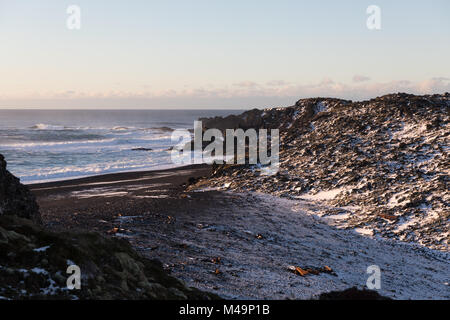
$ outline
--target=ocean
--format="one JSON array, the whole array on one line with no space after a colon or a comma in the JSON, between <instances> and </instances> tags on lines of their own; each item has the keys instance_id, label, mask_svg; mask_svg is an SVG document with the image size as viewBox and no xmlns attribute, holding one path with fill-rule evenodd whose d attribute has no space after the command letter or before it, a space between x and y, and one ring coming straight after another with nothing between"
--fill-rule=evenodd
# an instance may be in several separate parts
<instances>
[{"instance_id":1,"label":"ocean","mask_svg":"<svg viewBox=\"0 0 450 320\"><path fill-rule=\"evenodd\" d=\"M78 110L0 110L0 154L4 155L8 163L8 170L18 177L26 184L40 182L63 180L110 173L164 169L174 167L170 159L171 133L172 129L192 129L194 121L201 117L223 116L240 113L244 110ZM132 150L137 148L151 149L151 151L140 151Z\"/></svg>"}]
</instances>

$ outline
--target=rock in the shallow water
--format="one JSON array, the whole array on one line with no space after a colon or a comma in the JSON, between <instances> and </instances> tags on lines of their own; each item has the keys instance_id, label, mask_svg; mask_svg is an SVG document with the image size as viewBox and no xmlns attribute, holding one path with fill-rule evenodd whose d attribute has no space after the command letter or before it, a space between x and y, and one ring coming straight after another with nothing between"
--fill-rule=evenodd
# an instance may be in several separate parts
<instances>
[{"instance_id":1,"label":"rock in the shallow water","mask_svg":"<svg viewBox=\"0 0 450 320\"><path fill-rule=\"evenodd\" d=\"M42 223L39 208L33 195L26 186L25 186L19 182L21 181L5 169L7 164L3 156L0 153L0 215L15 215L24 218L29 219L38 224Z\"/></svg>"},{"instance_id":2,"label":"rock in the shallow water","mask_svg":"<svg viewBox=\"0 0 450 320\"><path fill-rule=\"evenodd\" d=\"M138 148L133 148L132 151L153 151L153 149L149 148L140 147Z\"/></svg>"}]
</instances>

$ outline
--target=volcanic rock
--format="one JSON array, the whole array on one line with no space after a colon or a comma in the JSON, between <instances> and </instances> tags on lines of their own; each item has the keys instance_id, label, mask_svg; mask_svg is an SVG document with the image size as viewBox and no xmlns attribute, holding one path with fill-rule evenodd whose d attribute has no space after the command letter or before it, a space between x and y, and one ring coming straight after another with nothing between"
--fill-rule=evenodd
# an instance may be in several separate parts
<instances>
[{"instance_id":1,"label":"volcanic rock","mask_svg":"<svg viewBox=\"0 0 450 320\"><path fill-rule=\"evenodd\" d=\"M8 171L6 169L7 164L3 156L0 153L0 216L5 215L15 215L24 218L29 219L38 224L42 223L39 209L34 196L27 187L20 183L20 180L14 176Z\"/></svg>"}]
</instances>

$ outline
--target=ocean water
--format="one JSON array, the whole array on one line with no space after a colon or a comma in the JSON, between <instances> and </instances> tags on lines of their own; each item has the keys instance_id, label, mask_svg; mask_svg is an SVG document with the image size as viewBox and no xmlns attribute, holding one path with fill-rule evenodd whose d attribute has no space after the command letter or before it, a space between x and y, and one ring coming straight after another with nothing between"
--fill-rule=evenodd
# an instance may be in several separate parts
<instances>
[{"instance_id":1,"label":"ocean water","mask_svg":"<svg viewBox=\"0 0 450 320\"><path fill-rule=\"evenodd\" d=\"M61 180L117 172L152 170L174 167L170 159L171 129L192 129L194 121L201 117L222 116L242 113L240 110L85 110L0 110L0 154L4 155L8 163L8 169L24 183L30 183ZM147 148L153 151L132 151L137 148Z\"/></svg>"}]
</instances>

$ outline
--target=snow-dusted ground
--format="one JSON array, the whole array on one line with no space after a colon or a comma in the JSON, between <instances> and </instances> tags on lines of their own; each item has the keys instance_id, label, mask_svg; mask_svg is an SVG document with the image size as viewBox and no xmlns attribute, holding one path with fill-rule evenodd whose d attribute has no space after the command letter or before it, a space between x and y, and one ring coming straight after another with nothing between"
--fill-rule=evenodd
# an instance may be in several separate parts
<instances>
[{"instance_id":1,"label":"snow-dusted ground","mask_svg":"<svg viewBox=\"0 0 450 320\"><path fill-rule=\"evenodd\" d=\"M368 266L377 265L382 269L380 294L397 299L450 299L450 264L449 253L397 241L370 238L370 232L338 229L334 225L341 217L322 218L311 213L323 211L320 202L311 200L289 200L261 194L240 194L228 192L205 191L186 194L190 202L185 211L166 212L169 222L162 224L154 219L122 219L121 227L130 231L127 237L136 248L148 256L162 261L173 275L185 281L187 285L214 292L225 298L260 299L308 299L324 292L349 288L353 285L363 289L369 276L366 272ZM289 272L288 266L319 267L330 266L338 275L322 274L303 277Z\"/></svg>"}]
</instances>

